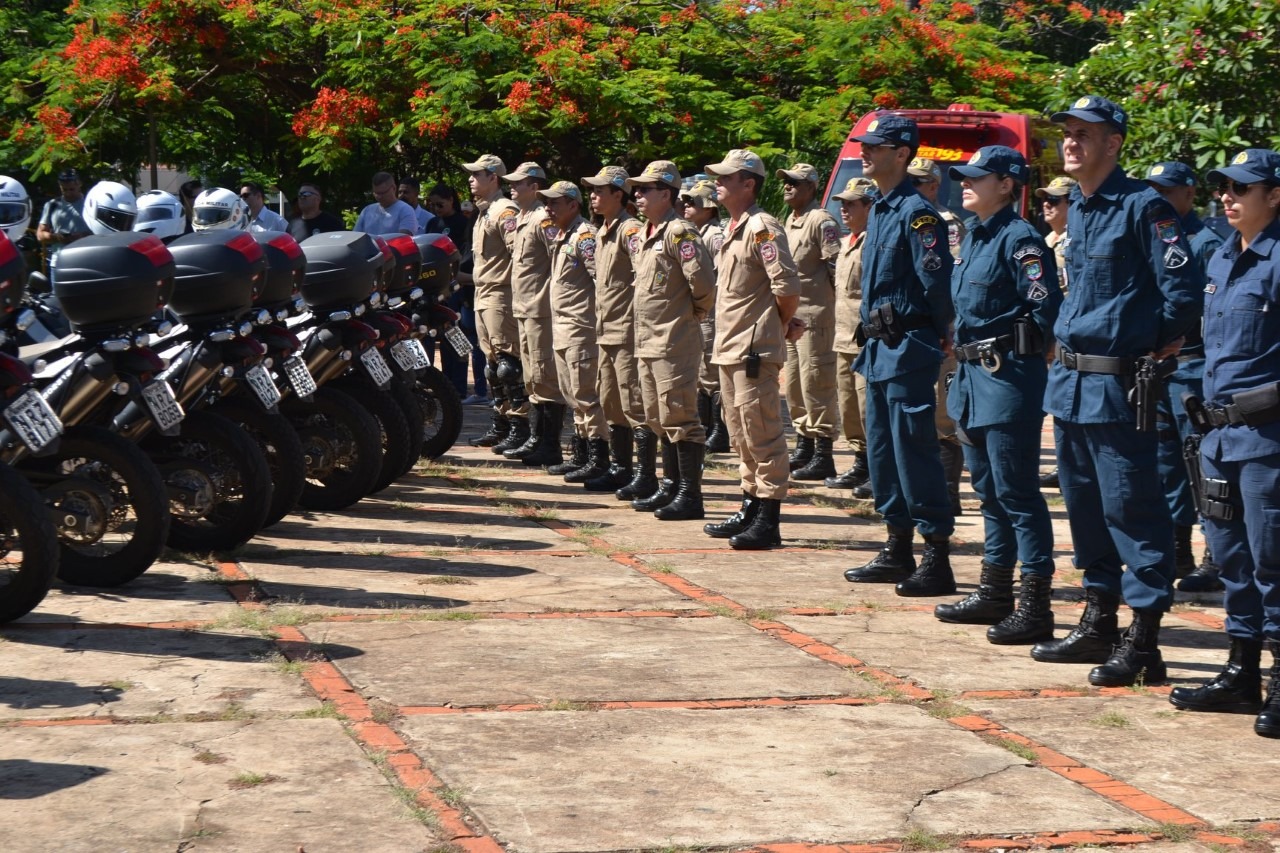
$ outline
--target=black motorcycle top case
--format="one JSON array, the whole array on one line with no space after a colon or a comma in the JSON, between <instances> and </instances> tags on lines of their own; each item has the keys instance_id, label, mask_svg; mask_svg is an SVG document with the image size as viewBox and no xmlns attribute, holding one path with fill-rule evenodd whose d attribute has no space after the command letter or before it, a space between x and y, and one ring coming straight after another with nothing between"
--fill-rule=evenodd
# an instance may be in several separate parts
<instances>
[{"instance_id":1,"label":"black motorcycle top case","mask_svg":"<svg viewBox=\"0 0 1280 853\"><path fill-rule=\"evenodd\" d=\"M161 240L151 234L136 232L119 232L110 234L88 236L64 247L58 254L52 271L53 291L73 329L87 335L119 332L141 326L169 301L173 292L175 268L173 256Z\"/></svg>"},{"instance_id":2,"label":"black motorcycle top case","mask_svg":"<svg viewBox=\"0 0 1280 853\"><path fill-rule=\"evenodd\" d=\"M306 272L301 290L304 301L312 310L334 310L351 307L367 300L377 287L379 274L385 261L384 253L372 237L362 232L324 232L313 235L300 244L306 258Z\"/></svg>"},{"instance_id":3,"label":"black motorcycle top case","mask_svg":"<svg viewBox=\"0 0 1280 853\"><path fill-rule=\"evenodd\" d=\"M264 252L251 233L243 231L216 230L187 234L168 244L176 265L175 282L170 308L187 323L232 322L250 310L265 281L266 263Z\"/></svg>"}]
</instances>

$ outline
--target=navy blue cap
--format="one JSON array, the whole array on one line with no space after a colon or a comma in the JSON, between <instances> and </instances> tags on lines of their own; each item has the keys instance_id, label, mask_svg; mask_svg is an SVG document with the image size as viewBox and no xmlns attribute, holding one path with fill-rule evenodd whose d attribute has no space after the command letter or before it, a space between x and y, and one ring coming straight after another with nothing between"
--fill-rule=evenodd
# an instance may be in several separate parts
<instances>
[{"instance_id":1,"label":"navy blue cap","mask_svg":"<svg viewBox=\"0 0 1280 853\"><path fill-rule=\"evenodd\" d=\"M1026 183L1029 177L1029 168L1023 155L1010 147L999 145L981 147L970 159L966 165L952 166L947 171L953 180L964 178L977 178L990 174L1005 175L1020 183Z\"/></svg>"},{"instance_id":2,"label":"navy blue cap","mask_svg":"<svg viewBox=\"0 0 1280 853\"><path fill-rule=\"evenodd\" d=\"M919 144L919 128L913 119L891 113L879 114L867 127L866 131L861 135L854 137L854 141L864 144L878 145L889 144L917 148Z\"/></svg>"},{"instance_id":3,"label":"navy blue cap","mask_svg":"<svg viewBox=\"0 0 1280 853\"><path fill-rule=\"evenodd\" d=\"M1109 124L1123 135L1127 134L1127 125L1128 117L1125 111L1112 101L1099 96L1089 95L1077 99L1068 110L1055 113L1050 117L1053 122L1060 123L1071 117L1092 123L1104 122Z\"/></svg>"},{"instance_id":4,"label":"navy blue cap","mask_svg":"<svg viewBox=\"0 0 1280 853\"><path fill-rule=\"evenodd\" d=\"M1280 153L1269 149L1250 148L1243 151L1236 155L1229 165L1210 171L1207 176L1207 180L1212 183L1229 180L1245 183L1268 182L1280 185Z\"/></svg>"},{"instance_id":5,"label":"navy blue cap","mask_svg":"<svg viewBox=\"0 0 1280 853\"><path fill-rule=\"evenodd\" d=\"M1194 186L1197 181L1195 174L1190 167L1183 163L1175 161L1166 161L1152 166L1148 171L1144 179L1148 183L1165 187Z\"/></svg>"},{"instance_id":6,"label":"navy blue cap","mask_svg":"<svg viewBox=\"0 0 1280 853\"><path fill-rule=\"evenodd\" d=\"M81 179L78 171L74 168L66 168L60 172L57 179L61 182L66 182L77 181Z\"/></svg>"}]
</instances>

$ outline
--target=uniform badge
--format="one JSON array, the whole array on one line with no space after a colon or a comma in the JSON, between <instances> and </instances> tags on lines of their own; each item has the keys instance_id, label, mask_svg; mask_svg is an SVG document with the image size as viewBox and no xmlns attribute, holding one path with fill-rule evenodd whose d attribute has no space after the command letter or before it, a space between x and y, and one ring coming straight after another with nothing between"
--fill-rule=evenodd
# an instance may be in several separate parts
<instances>
[{"instance_id":1,"label":"uniform badge","mask_svg":"<svg viewBox=\"0 0 1280 853\"><path fill-rule=\"evenodd\" d=\"M956 249L959 245L961 241L959 227L949 224L948 227L948 244L951 249Z\"/></svg>"},{"instance_id":2,"label":"uniform badge","mask_svg":"<svg viewBox=\"0 0 1280 853\"><path fill-rule=\"evenodd\" d=\"M941 268L942 262L939 255L930 249L924 257L923 262L924 269L930 271L935 271ZM931 243L927 245L933 245Z\"/></svg>"},{"instance_id":3,"label":"uniform badge","mask_svg":"<svg viewBox=\"0 0 1280 853\"><path fill-rule=\"evenodd\" d=\"M837 242L839 237L838 230L836 226L832 223L825 223L822 228L822 240L824 243Z\"/></svg>"},{"instance_id":4,"label":"uniform badge","mask_svg":"<svg viewBox=\"0 0 1280 853\"><path fill-rule=\"evenodd\" d=\"M629 253L634 254L638 249L640 241L640 228L635 228L625 233L624 238L625 245Z\"/></svg>"},{"instance_id":5,"label":"uniform badge","mask_svg":"<svg viewBox=\"0 0 1280 853\"><path fill-rule=\"evenodd\" d=\"M686 239L679 244L679 255L682 261L692 261L696 256L696 243L691 239Z\"/></svg>"},{"instance_id":6,"label":"uniform badge","mask_svg":"<svg viewBox=\"0 0 1280 853\"><path fill-rule=\"evenodd\" d=\"M1156 229L1159 237L1163 242L1171 244L1175 242L1179 239L1179 231L1177 224L1174 220L1164 220L1156 222Z\"/></svg>"},{"instance_id":7,"label":"uniform badge","mask_svg":"<svg viewBox=\"0 0 1280 853\"><path fill-rule=\"evenodd\" d=\"M1043 268L1039 259L1033 259L1024 263L1023 267L1023 271L1028 280L1033 281L1037 281L1041 279L1043 274Z\"/></svg>"},{"instance_id":8,"label":"uniform badge","mask_svg":"<svg viewBox=\"0 0 1280 853\"><path fill-rule=\"evenodd\" d=\"M778 252L776 244L771 241L760 243L759 247L760 257L765 264L770 264L776 261L778 256Z\"/></svg>"},{"instance_id":9,"label":"uniform badge","mask_svg":"<svg viewBox=\"0 0 1280 853\"><path fill-rule=\"evenodd\" d=\"M1036 281L1028 291L1028 296L1031 300L1039 302L1046 298L1049 292L1046 286L1040 281Z\"/></svg>"},{"instance_id":10,"label":"uniform badge","mask_svg":"<svg viewBox=\"0 0 1280 853\"><path fill-rule=\"evenodd\" d=\"M911 222L910 227L914 230L919 230L927 226L933 226L937 225L939 220L933 215L926 214L919 217Z\"/></svg>"},{"instance_id":11,"label":"uniform badge","mask_svg":"<svg viewBox=\"0 0 1280 853\"><path fill-rule=\"evenodd\" d=\"M577 243L579 255L585 259L593 260L596 246L596 240L592 237L587 236L581 238Z\"/></svg>"},{"instance_id":12,"label":"uniform badge","mask_svg":"<svg viewBox=\"0 0 1280 853\"><path fill-rule=\"evenodd\" d=\"M507 210L500 214L499 218L501 227L504 232L514 232L518 226L518 222L514 211Z\"/></svg>"},{"instance_id":13,"label":"uniform badge","mask_svg":"<svg viewBox=\"0 0 1280 853\"><path fill-rule=\"evenodd\" d=\"M1216 293L1217 285L1211 282L1206 285L1203 292L1208 294L1212 294Z\"/></svg>"},{"instance_id":14,"label":"uniform badge","mask_svg":"<svg viewBox=\"0 0 1280 853\"><path fill-rule=\"evenodd\" d=\"M764 244L762 243L773 241L774 236L770 231L765 230L759 232L754 235L754 240L757 245Z\"/></svg>"},{"instance_id":15,"label":"uniform badge","mask_svg":"<svg viewBox=\"0 0 1280 853\"><path fill-rule=\"evenodd\" d=\"M937 244L937 234L932 226L917 228L917 234L922 245L927 249L931 249Z\"/></svg>"},{"instance_id":16,"label":"uniform badge","mask_svg":"<svg viewBox=\"0 0 1280 853\"><path fill-rule=\"evenodd\" d=\"M1189 258L1188 254L1178 245L1174 244L1169 246L1164 255L1164 264L1167 269L1176 269L1182 267L1188 262Z\"/></svg>"},{"instance_id":17,"label":"uniform badge","mask_svg":"<svg viewBox=\"0 0 1280 853\"><path fill-rule=\"evenodd\" d=\"M544 232L548 238L553 240L557 238L559 234L559 228L553 224L544 224L543 226Z\"/></svg>"}]
</instances>

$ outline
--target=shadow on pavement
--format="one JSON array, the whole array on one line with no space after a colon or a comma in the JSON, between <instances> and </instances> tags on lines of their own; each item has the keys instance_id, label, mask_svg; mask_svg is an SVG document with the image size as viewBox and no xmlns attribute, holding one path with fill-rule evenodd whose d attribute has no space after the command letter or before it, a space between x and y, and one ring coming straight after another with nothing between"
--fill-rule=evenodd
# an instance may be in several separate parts
<instances>
[{"instance_id":1,"label":"shadow on pavement","mask_svg":"<svg viewBox=\"0 0 1280 853\"><path fill-rule=\"evenodd\" d=\"M0 676L0 705L6 705L11 708L24 710L54 708L78 707L119 701L120 695L123 691L119 688L105 685L87 686L65 681L54 681L5 676Z\"/></svg>"},{"instance_id":2,"label":"shadow on pavement","mask_svg":"<svg viewBox=\"0 0 1280 853\"><path fill-rule=\"evenodd\" d=\"M16 645L42 646L61 649L69 653L86 652L101 652L155 658L163 656L250 663L260 663L278 650L273 641L262 637L148 626L76 627L56 630L42 629L33 623L34 630L23 630L21 625L8 626L4 638ZM333 660L363 655L364 651L353 646L326 645L325 652Z\"/></svg>"},{"instance_id":3,"label":"shadow on pavement","mask_svg":"<svg viewBox=\"0 0 1280 853\"><path fill-rule=\"evenodd\" d=\"M107 768L93 766L30 761L25 759L0 759L0 799L35 799L54 792L82 784L109 772ZM13 831L20 832L20 828L14 826Z\"/></svg>"}]
</instances>

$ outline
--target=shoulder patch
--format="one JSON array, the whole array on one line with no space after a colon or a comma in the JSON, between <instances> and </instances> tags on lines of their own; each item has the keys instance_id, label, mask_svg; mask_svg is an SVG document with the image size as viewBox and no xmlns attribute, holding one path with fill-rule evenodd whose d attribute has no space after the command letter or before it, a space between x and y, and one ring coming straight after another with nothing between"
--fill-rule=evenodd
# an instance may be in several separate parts
<instances>
[{"instance_id":1,"label":"shoulder patch","mask_svg":"<svg viewBox=\"0 0 1280 853\"><path fill-rule=\"evenodd\" d=\"M594 237L588 234L581 234L578 240L577 245L578 252L584 258L589 260L594 259L594 255L596 246L596 241Z\"/></svg>"},{"instance_id":2,"label":"shoulder patch","mask_svg":"<svg viewBox=\"0 0 1280 853\"><path fill-rule=\"evenodd\" d=\"M835 223L828 221L822 225L822 242L829 243L838 242L839 238L839 230Z\"/></svg>"},{"instance_id":3,"label":"shoulder patch","mask_svg":"<svg viewBox=\"0 0 1280 853\"><path fill-rule=\"evenodd\" d=\"M775 235L771 232L767 230L762 230L757 232L753 235L754 241L757 246L775 240Z\"/></svg>"},{"instance_id":4,"label":"shoulder patch","mask_svg":"<svg viewBox=\"0 0 1280 853\"><path fill-rule=\"evenodd\" d=\"M910 223L910 229L918 231L926 227L936 226L939 222L938 218L930 214L926 214L917 218Z\"/></svg>"},{"instance_id":5,"label":"shoulder patch","mask_svg":"<svg viewBox=\"0 0 1280 853\"><path fill-rule=\"evenodd\" d=\"M759 253L762 261L766 264L771 264L777 260L778 254L777 244L771 240L767 241L758 243Z\"/></svg>"},{"instance_id":6,"label":"shoulder patch","mask_svg":"<svg viewBox=\"0 0 1280 853\"><path fill-rule=\"evenodd\" d=\"M1178 241L1180 235L1176 220L1170 219L1156 221L1155 226L1159 238L1165 243L1172 244Z\"/></svg>"},{"instance_id":7,"label":"shoulder patch","mask_svg":"<svg viewBox=\"0 0 1280 853\"><path fill-rule=\"evenodd\" d=\"M696 256L697 250L697 246L695 241L691 239L687 239L679 242L679 255L682 261L692 261Z\"/></svg>"},{"instance_id":8,"label":"shoulder patch","mask_svg":"<svg viewBox=\"0 0 1280 853\"><path fill-rule=\"evenodd\" d=\"M1039 258L1043 256L1043 252L1040 247L1033 245L1027 245L1015 251L1013 256L1015 260L1022 261L1029 257Z\"/></svg>"}]
</instances>

